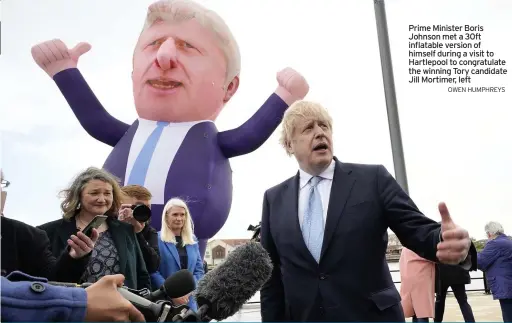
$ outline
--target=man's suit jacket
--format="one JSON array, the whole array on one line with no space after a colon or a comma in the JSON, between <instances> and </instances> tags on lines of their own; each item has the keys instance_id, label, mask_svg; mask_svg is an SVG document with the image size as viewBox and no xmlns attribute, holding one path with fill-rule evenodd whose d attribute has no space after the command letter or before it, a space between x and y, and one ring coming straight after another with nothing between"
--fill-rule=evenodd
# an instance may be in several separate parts
<instances>
[{"instance_id":1,"label":"man's suit jacket","mask_svg":"<svg viewBox=\"0 0 512 323\"><path fill-rule=\"evenodd\" d=\"M388 242L387 229L391 228L404 245L425 259L436 261L436 247L440 237L440 225L422 214L413 202L383 166L341 163L335 158L336 162L326 222L320 262L316 262L307 248L302 236L298 215L299 174L266 191L264 197L261 231L261 242L271 256L274 266L272 277L261 290L261 312L263 321L301 321L316 320L339 321L405 321L400 301L400 296L394 285L385 257ZM476 250L472 247L472 256L468 260L476 260Z\"/></svg>"},{"instance_id":2,"label":"man's suit jacket","mask_svg":"<svg viewBox=\"0 0 512 323\"><path fill-rule=\"evenodd\" d=\"M130 288L137 289L147 288L151 289L150 277L147 271L140 247L131 225L110 217L107 220L108 225L113 241L118 253L120 266L120 273L125 276L124 285ZM76 234L77 231L74 217L71 221L63 219L56 220L42 225L38 227L46 232L50 240L53 254L58 255L64 251L67 247L67 240L72 234Z\"/></svg>"},{"instance_id":3,"label":"man's suit jacket","mask_svg":"<svg viewBox=\"0 0 512 323\"><path fill-rule=\"evenodd\" d=\"M1 216L1 261L2 271L8 274L14 271L21 271L31 276L43 277L50 280L64 282L77 282L83 273L90 258L90 254L78 259L74 259L66 252L54 255L52 254L50 241L44 231L19 221Z\"/></svg>"},{"instance_id":4,"label":"man's suit jacket","mask_svg":"<svg viewBox=\"0 0 512 323\"><path fill-rule=\"evenodd\" d=\"M151 275L151 278L153 287L158 288L163 285L165 279L181 269L188 269L193 274L196 284L204 275L203 261L200 255L198 244L188 245L185 246L188 260L187 268L181 268L179 254L176 245L172 243L162 241L161 236L161 231L158 235L159 248L161 260L159 270ZM189 302L188 306L194 310L197 310L197 304L192 294L189 298Z\"/></svg>"}]
</instances>

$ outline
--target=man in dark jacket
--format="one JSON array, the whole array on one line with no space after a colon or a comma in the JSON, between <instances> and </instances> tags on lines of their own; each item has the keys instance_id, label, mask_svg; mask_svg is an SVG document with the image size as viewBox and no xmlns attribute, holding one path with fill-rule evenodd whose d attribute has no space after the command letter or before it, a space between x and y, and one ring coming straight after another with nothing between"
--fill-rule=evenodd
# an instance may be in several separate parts
<instances>
[{"instance_id":1,"label":"man in dark jacket","mask_svg":"<svg viewBox=\"0 0 512 323\"><path fill-rule=\"evenodd\" d=\"M121 188L121 189L125 195L123 199L123 204L119 212L120 213L119 220L132 224L138 240L148 273L151 274L158 270L160 262L160 257L158 245L158 233L154 228L150 226L150 219L145 223L140 223L133 218L133 212L131 208L132 205L143 204L151 208L151 201L152 195L145 187L138 185L129 185ZM153 286L154 288L158 288L160 286ZM160 213L154 216L161 216Z\"/></svg>"},{"instance_id":2,"label":"man in dark jacket","mask_svg":"<svg viewBox=\"0 0 512 323\"><path fill-rule=\"evenodd\" d=\"M471 278L469 272L458 266L440 264L436 264L436 292L435 313L434 322L442 322L445 308L445 301L448 290L450 286L460 307L465 322L475 322L475 320L472 309L467 300L467 293L466 295L465 285L471 283Z\"/></svg>"}]
</instances>

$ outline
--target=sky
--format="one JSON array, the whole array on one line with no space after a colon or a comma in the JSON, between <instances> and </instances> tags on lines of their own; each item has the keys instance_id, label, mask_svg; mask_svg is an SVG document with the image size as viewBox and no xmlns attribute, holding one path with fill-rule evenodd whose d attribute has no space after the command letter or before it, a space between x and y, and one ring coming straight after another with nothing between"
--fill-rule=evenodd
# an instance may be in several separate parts
<instances>
[{"instance_id":1,"label":"sky","mask_svg":"<svg viewBox=\"0 0 512 323\"><path fill-rule=\"evenodd\" d=\"M112 148L89 136L81 127L54 83L32 60L30 48L37 43L55 38L62 39L70 48L82 40L92 44L92 50L81 58L78 67L106 109L119 120L131 124L137 117L132 99L130 74L133 49L144 20L147 7L153 1L89 0L7 0L1 2L2 28L2 54L0 58L0 141L0 160L6 179L11 182L4 214L35 226L61 217L57 193L66 187L77 173L91 165L101 167ZM501 222L508 233L512 232L512 206L509 201L512 190L512 126L511 100L512 86L510 76L480 76L471 83L475 86L506 86L506 93L447 93L447 85L409 84L408 47L409 25L456 24L483 25L482 49L494 51L496 57L512 62L512 45L508 40L512 31L512 0L428 1L387 0L386 9L396 91L410 195L422 212L436 221L441 220L436 207L441 200L446 202L455 222L466 229L474 238L484 238L484 224L492 220ZM303 74L311 87L306 99L319 102L328 109L334 120L334 153L341 161L384 165L394 175L373 0L263 0L259 1L205 0L199 2L218 12L231 28L241 48L242 66L240 89L215 121L219 131L235 128L247 120L273 91L277 85L275 77L279 70L289 66ZM288 157L278 143L280 128L254 153L232 159L234 193L230 217L216 238L249 238L248 226L259 222L264 191L296 174L298 167L293 157Z\"/></svg>"}]
</instances>

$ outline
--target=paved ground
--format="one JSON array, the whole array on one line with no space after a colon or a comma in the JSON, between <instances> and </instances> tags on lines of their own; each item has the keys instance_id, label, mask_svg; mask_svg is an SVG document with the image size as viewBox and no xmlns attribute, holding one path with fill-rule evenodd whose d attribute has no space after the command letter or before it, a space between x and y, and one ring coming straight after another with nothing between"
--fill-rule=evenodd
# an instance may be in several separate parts
<instances>
[{"instance_id":1,"label":"paved ground","mask_svg":"<svg viewBox=\"0 0 512 323\"><path fill-rule=\"evenodd\" d=\"M468 296L469 302L473 309L476 322L503 322L500 307L498 301L494 301L490 295L486 295L481 292L468 292ZM234 316L224 321L225 322L259 322L261 321L259 304L247 304L243 310ZM456 300L451 294L449 294L446 301L446 307L443 322L464 322Z\"/></svg>"}]
</instances>

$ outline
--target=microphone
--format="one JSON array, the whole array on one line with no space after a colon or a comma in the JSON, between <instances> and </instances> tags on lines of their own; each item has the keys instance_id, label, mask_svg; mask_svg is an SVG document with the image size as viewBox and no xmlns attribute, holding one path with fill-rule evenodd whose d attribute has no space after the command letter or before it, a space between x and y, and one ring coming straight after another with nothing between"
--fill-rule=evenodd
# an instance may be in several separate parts
<instances>
[{"instance_id":1,"label":"microphone","mask_svg":"<svg viewBox=\"0 0 512 323\"><path fill-rule=\"evenodd\" d=\"M147 321L155 321L159 320L163 316L167 316L167 312L169 312L171 308L167 302L161 302L155 303L141 296L137 295L139 291L137 290L130 289L124 286L117 288L118 292L127 300L131 302L143 315ZM56 286L69 287L82 288L86 288L94 284L92 283L85 283L81 284L69 283L55 282L49 281L48 284Z\"/></svg>"},{"instance_id":2,"label":"microphone","mask_svg":"<svg viewBox=\"0 0 512 323\"><path fill-rule=\"evenodd\" d=\"M195 281L193 276L187 269L182 269L168 277L163 284L158 290L151 292L146 288L139 290L132 289L125 286L120 287L131 293L144 298L152 302L160 300L164 300L167 298L178 298L193 292L195 288ZM81 283L83 284L48 281L48 284L58 286L69 287L86 288L92 285L92 283Z\"/></svg>"},{"instance_id":3,"label":"microphone","mask_svg":"<svg viewBox=\"0 0 512 323\"><path fill-rule=\"evenodd\" d=\"M188 294L194 291L195 287L195 280L191 272L186 269L183 269L176 272L167 278L159 289L155 291L150 293L147 299L151 301L163 300L167 298L178 298Z\"/></svg>"},{"instance_id":4,"label":"microphone","mask_svg":"<svg viewBox=\"0 0 512 323\"><path fill-rule=\"evenodd\" d=\"M273 267L272 262L267 252L260 243L252 241L238 247L229 254L224 262L206 274L199 282L194 295L198 304L197 316L204 321L204 318L213 319L218 321L222 321L238 312L245 303L260 290L264 283L270 278Z\"/></svg>"}]
</instances>

